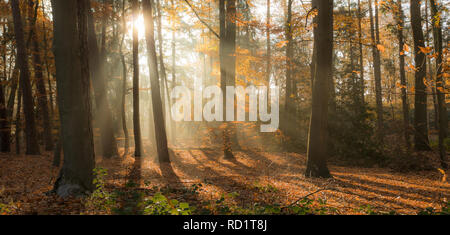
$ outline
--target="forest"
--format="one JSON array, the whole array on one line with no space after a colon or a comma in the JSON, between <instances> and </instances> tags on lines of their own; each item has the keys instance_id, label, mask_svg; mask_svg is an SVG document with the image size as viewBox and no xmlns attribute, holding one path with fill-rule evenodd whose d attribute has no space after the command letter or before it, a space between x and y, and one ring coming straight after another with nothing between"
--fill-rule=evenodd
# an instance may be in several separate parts
<instances>
[{"instance_id":1,"label":"forest","mask_svg":"<svg viewBox=\"0 0 450 235\"><path fill-rule=\"evenodd\" d=\"M0 0L0 215L450 215L449 157L450 139L448 130L450 99L450 0L120 0Z\"/></svg>"}]
</instances>

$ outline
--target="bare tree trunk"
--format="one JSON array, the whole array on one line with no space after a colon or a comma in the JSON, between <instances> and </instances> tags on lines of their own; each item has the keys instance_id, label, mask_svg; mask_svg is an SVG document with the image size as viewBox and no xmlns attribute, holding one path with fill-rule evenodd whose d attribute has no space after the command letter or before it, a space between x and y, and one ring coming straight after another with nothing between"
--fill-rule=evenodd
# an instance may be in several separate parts
<instances>
[{"instance_id":1,"label":"bare tree trunk","mask_svg":"<svg viewBox=\"0 0 450 235\"><path fill-rule=\"evenodd\" d=\"M271 28L270 26L271 20L270 22L271 16L271 11L270 6L271 8L271 4L270 0L267 0L267 4L266 25L266 48L267 46L266 53L267 60L266 65L266 82L268 86L270 84L271 70L271 45L270 40L271 42L270 32Z\"/></svg>"},{"instance_id":2,"label":"bare tree trunk","mask_svg":"<svg viewBox=\"0 0 450 235\"><path fill-rule=\"evenodd\" d=\"M172 37L171 41L172 57L172 90L175 86L176 88L176 48L175 37L176 29L174 25L174 22L172 22ZM173 121L173 125L171 129L172 133L173 145L177 144L176 143L176 127L177 123ZM173 9L174 11L175 9L174 0L171 0L171 5Z\"/></svg>"},{"instance_id":3,"label":"bare tree trunk","mask_svg":"<svg viewBox=\"0 0 450 235\"><path fill-rule=\"evenodd\" d=\"M42 119L44 137L45 149L46 151L50 151L53 149L52 130L49 113L47 94L45 86L43 73L42 69L43 65L40 55L39 41L36 29L36 18L34 18L31 23L30 28L30 34L32 39L33 47L33 56L34 74L36 82L37 92L38 90L37 98L39 106L39 112ZM29 0L28 3L29 16L33 16L32 11L37 11L38 7L38 0L33 4L33 0ZM32 8L35 3L35 8L35 9Z\"/></svg>"},{"instance_id":4,"label":"bare tree trunk","mask_svg":"<svg viewBox=\"0 0 450 235\"><path fill-rule=\"evenodd\" d=\"M15 119L15 136L16 154L19 155L21 151L21 149L20 136L22 131L21 122L21 112L23 99L22 96L22 91L19 85L19 88L17 100L16 121Z\"/></svg>"},{"instance_id":5,"label":"bare tree trunk","mask_svg":"<svg viewBox=\"0 0 450 235\"><path fill-rule=\"evenodd\" d=\"M378 9L377 0L375 0L375 24L374 21L373 10L372 6L372 2L373 1L369 0L370 25L372 44L373 63L374 71L375 89L376 101L377 123L377 139L382 142L383 138L383 111L382 98L381 75L381 69L380 52L378 48L379 43L378 14Z\"/></svg>"},{"instance_id":6,"label":"bare tree trunk","mask_svg":"<svg viewBox=\"0 0 450 235\"><path fill-rule=\"evenodd\" d=\"M20 70L20 86L22 90L24 109L26 128L25 127L26 139L26 154L34 155L38 155L40 153L39 146L37 139L36 123L35 122L33 102L32 96L32 92L30 80L30 74L27 59L27 54L24 39L24 35L21 15L18 0L10 0L12 8L16 42L17 50L17 58Z\"/></svg>"},{"instance_id":7,"label":"bare tree trunk","mask_svg":"<svg viewBox=\"0 0 450 235\"><path fill-rule=\"evenodd\" d=\"M434 46L436 55L436 86L438 103L439 125L439 151L441 160L441 164L444 169L448 169L448 166L445 159L447 154L445 147L444 140L447 136L448 124L447 110L445 100L445 84L443 70L443 49L441 21L440 14L438 10L438 6L435 0L430 0L432 14Z\"/></svg>"},{"instance_id":8,"label":"bare tree trunk","mask_svg":"<svg viewBox=\"0 0 450 235\"><path fill-rule=\"evenodd\" d=\"M121 111L122 127L124 134L124 156L128 154L129 148L129 136L126 119L126 111L125 113L126 105L127 83L127 68L126 64L125 57L122 50L124 39L126 32L125 8L125 6L126 2L127 1L123 0L122 5L122 36L121 43L119 49L119 53L121 58L122 68L122 81L121 102Z\"/></svg>"},{"instance_id":9,"label":"bare tree trunk","mask_svg":"<svg viewBox=\"0 0 450 235\"><path fill-rule=\"evenodd\" d=\"M360 65L359 63L360 77L360 86L361 102L364 106L365 100L364 94L365 92L364 70L364 66L363 53L362 32L362 15L361 4L360 0L358 0L358 29L359 49L359 59Z\"/></svg>"},{"instance_id":10,"label":"bare tree trunk","mask_svg":"<svg viewBox=\"0 0 450 235\"><path fill-rule=\"evenodd\" d=\"M53 191L62 197L74 195L84 194L93 190L93 172L95 164L95 159L91 113L90 84L90 78L88 56L88 14L89 4L88 0L53 0L54 34L54 43L58 97L58 102L60 114L61 127L62 145L64 152L64 161L57 180L56 180Z\"/></svg>"},{"instance_id":11,"label":"bare tree trunk","mask_svg":"<svg viewBox=\"0 0 450 235\"><path fill-rule=\"evenodd\" d=\"M102 37L101 51L99 51L95 30L94 21L91 10L88 10L88 32L89 54L89 62L90 62L92 82L94 90L96 107L97 111L96 114L96 119L100 130L102 149L102 153L105 158L110 158L118 155L117 144L114 134L112 118L112 113L106 95L106 74L105 67L106 59L104 31ZM105 30L105 20L103 20L102 28ZM89 5L90 1L88 1Z\"/></svg>"},{"instance_id":12,"label":"bare tree trunk","mask_svg":"<svg viewBox=\"0 0 450 235\"><path fill-rule=\"evenodd\" d=\"M401 0L398 0L397 5L398 5L397 26L397 33L399 45L399 68L401 87L402 110L403 110L404 134L405 141L409 149L410 146L409 129L410 120L409 122L409 106L407 98L407 86L405 70L405 65L404 38L403 34L404 22L404 17Z\"/></svg>"},{"instance_id":13,"label":"bare tree trunk","mask_svg":"<svg viewBox=\"0 0 450 235\"><path fill-rule=\"evenodd\" d=\"M410 0L410 6L411 22L413 34L414 48L415 74L415 97L414 120L415 136L414 134L415 149L421 151L426 151L430 150L428 137L427 118L427 101L426 86L423 81L426 77L426 61L425 54L421 52L420 47L424 48L424 37L422 29L422 24L420 8L420 2L416 0Z\"/></svg>"},{"instance_id":14,"label":"bare tree trunk","mask_svg":"<svg viewBox=\"0 0 450 235\"><path fill-rule=\"evenodd\" d=\"M164 120L162 103L161 98L159 77L158 72L156 50L154 36L154 32L153 7L153 3L149 0L143 0L144 11L145 29L148 57L148 63L150 71L151 95L152 104L154 120L153 126L154 125L156 144L156 148L158 156L160 162L170 162L167 143L167 138L165 124Z\"/></svg>"},{"instance_id":15,"label":"bare tree trunk","mask_svg":"<svg viewBox=\"0 0 450 235\"><path fill-rule=\"evenodd\" d=\"M170 132L170 129L174 127L174 122L172 119L170 113L167 117L168 109L170 112L171 102L168 90L167 74L164 62L163 44L162 29L162 20L160 0L156 0L157 6L157 11L158 19L157 17L158 37L159 61L159 65L160 69L161 77L162 78L160 83L162 87L161 86L162 98L163 114L166 115L165 119L168 120L166 126L168 128L170 128L168 132L174 134L174 132ZM166 97L168 102L166 105L165 103ZM170 138L174 138L173 134Z\"/></svg>"},{"instance_id":16,"label":"bare tree trunk","mask_svg":"<svg viewBox=\"0 0 450 235\"><path fill-rule=\"evenodd\" d=\"M322 177L327 178L331 176L326 163L327 153L328 131L328 110L330 77L332 77L333 38L333 0L316 1L318 10L317 21L317 41L315 41L317 50L316 65L312 98L312 109L308 141L307 164L305 175L307 177Z\"/></svg>"},{"instance_id":17,"label":"bare tree trunk","mask_svg":"<svg viewBox=\"0 0 450 235\"><path fill-rule=\"evenodd\" d=\"M139 47L138 32L134 21L138 18L139 10L139 4L137 0L132 0L133 18L133 75L133 127L134 131L135 153L135 157L140 157L141 155L142 142L141 139L140 118L139 105Z\"/></svg>"},{"instance_id":18,"label":"bare tree trunk","mask_svg":"<svg viewBox=\"0 0 450 235\"><path fill-rule=\"evenodd\" d=\"M6 50L7 41L6 37L3 38L1 48L2 52L3 70L3 75L0 79L0 141L0 152L10 152L10 137L11 139L10 132L11 120L8 115L6 102L5 97L5 92L3 84L7 81L7 63L6 59L7 49ZM4 22L3 22L2 34L5 35L6 33L6 27Z\"/></svg>"}]
</instances>

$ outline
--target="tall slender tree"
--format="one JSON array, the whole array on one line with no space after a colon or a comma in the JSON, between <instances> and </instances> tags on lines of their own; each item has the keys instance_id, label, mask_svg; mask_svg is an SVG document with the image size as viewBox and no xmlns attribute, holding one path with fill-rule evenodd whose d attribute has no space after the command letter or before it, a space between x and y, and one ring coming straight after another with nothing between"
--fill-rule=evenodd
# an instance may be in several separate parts
<instances>
[{"instance_id":1,"label":"tall slender tree","mask_svg":"<svg viewBox=\"0 0 450 235\"><path fill-rule=\"evenodd\" d=\"M149 123L154 126L156 143L156 148L158 156L160 162L170 162L167 143L167 138L162 106L160 85L156 52L154 33L153 5L151 0L143 0L144 13L145 29L146 41L148 56L148 63L150 72L151 95L153 114L153 123Z\"/></svg>"},{"instance_id":2,"label":"tall slender tree","mask_svg":"<svg viewBox=\"0 0 450 235\"><path fill-rule=\"evenodd\" d=\"M397 24L397 36L399 47L399 68L401 88L402 109L403 113L404 135L405 141L408 147L410 146L409 129L409 106L407 96L407 85L405 69L405 53L404 49L405 45L403 32L404 24L404 15L402 5L402 0L397 0L397 10L395 13Z\"/></svg>"},{"instance_id":3,"label":"tall slender tree","mask_svg":"<svg viewBox=\"0 0 450 235\"><path fill-rule=\"evenodd\" d=\"M36 155L40 153L39 146L37 139L37 135L35 119L31 85L30 78L30 73L27 60L27 51L24 39L24 34L21 14L18 0L12 0L10 1L12 9L15 33L14 33L16 41L17 53L17 58L20 71L20 89L22 89L23 103L23 107L25 119L25 123L26 127L25 129L26 137L26 154Z\"/></svg>"},{"instance_id":4,"label":"tall slender tree","mask_svg":"<svg viewBox=\"0 0 450 235\"><path fill-rule=\"evenodd\" d=\"M410 3L411 24L413 33L414 49L415 75L415 89L414 122L414 130L415 128L414 137L415 149L421 151L430 150L428 137L427 116L427 98L426 87L424 80L426 77L426 56L421 50L421 48L425 48L423 31L422 30L422 23L420 7L420 1L416 0L411 0Z\"/></svg>"},{"instance_id":5,"label":"tall slender tree","mask_svg":"<svg viewBox=\"0 0 450 235\"><path fill-rule=\"evenodd\" d=\"M95 104L97 111L95 116L100 130L100 134L103 157L110 158L118 155L117 145L114 133L112 118L112 112L107 99L106 84L106 70L105 66L106 60L105 43L104 43L105 32L103 31L101 48L99 48L95 31L95 25L94 18L89 7L88 14L88 32L89 54L89 61L91 69L91 78L94 90ZM102 30L106 27L103 18ZM90 5L90 1L87 1Z\"/></svg>"},{"instance_id":6,"label":"tall slender tree","mask_svg":"<svg viewBox=\"0 0 450 235\"><path fill-rule=\"evenodd\" d=\"M137 28L136 23L139 13L139 4L138 0L132 0L133 28L133 40L132 44L133 66L133 122L135 149L135 154L134 152L135 157L140 157L141 155L142 142L141 141L140 117L139 102L139 45L138 32Z\"/></svg>"},{"instance_id":7,"label":"tall slender tree","mask_svg":"<svg viewBox=\"0 0 450 235\"><path fill-rule=\"evenodd\" d=\"M51 151L53 148L53 142L51 122L50 120L48 102L47 97L47 93L44 81L43 70L43 66L41 56L41 50L39 44L38 34L36 26L37 14L38 7L39 5L39 1L28 0L28 14L32 19L30 25L30 36L32 41L33 53L34 76L35 76L37 91L38 91L37 98L39 106L39 113L42 120L45 148L46 151Z\"/></svg>"},{"instance_id":8,"label":"tall slender tree","mask_svg":"<svg viewBox=\"0 0 450 235\"><path fill-rule=\"evenodd\" d=\"M446 152L445 147L444 140L447 136L448 125L448 121L447 110L445 100L445 83L443 69L443 44L442 31L441 14L438 9L438 6L435 0L430 0L431 9L432 15L434 47L435 52L436 56L436 87L438 104L439 124L439 149L441 161L442 168L448 168L446 161Z\"/></svg>"},{"instance_id":9,"label":"tall slender tree","mask_svg":"<svg viewBox=\"0 0 450 235\"><path fill-rule=\"evenodd\" d=\"M370 28L372 43L373 68L375 87L376 104L377 122L376 126L377 130L377 136L379 141L382 141L383 133L383 110L382 98L381 75L381 66L380 51L378 47L380 44L379 38L378 9L378 2L379 1L375 0L375 18L373 12L372 0L369 0L370 25Z\"/></svg>"}]
</instances>

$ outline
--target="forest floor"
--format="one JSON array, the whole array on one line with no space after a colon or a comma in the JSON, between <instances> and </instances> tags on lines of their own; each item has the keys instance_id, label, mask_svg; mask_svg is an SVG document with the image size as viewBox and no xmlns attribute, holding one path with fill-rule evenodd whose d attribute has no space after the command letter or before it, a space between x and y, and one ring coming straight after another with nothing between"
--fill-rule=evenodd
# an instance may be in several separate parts
<instances>
[{"instance_id":1,"label":"forest floor","mask_svg":"<svg viewBox=\"0 0 450 235\"><path fill-rule=\"evenodd\" d=\"M135 188L145 191L151 194L160 191L169 199L176 199L181 202L186 202L199 208L206 202L216 201L224 195L233 195L224 199L228 204L243 207L248 207L256 203L267 204L289 205L306 196L311 199L325 201L327 205L336 209L335 214L367 214L367 209L384 212L395 211L401 214L416 214L427 207L440 208L450 197L450 186L448 180L438 171L431 171L407 173L397 173L388 169L376 168L344 167L331 165L332 179L310 179L303 176L306 159L304 155L292 153L278 153L256 152L248 150L235 153L235 160L223 160L221 151L213 149L193 149L187 150L180 149L172 151L172 163L160 165L151 158L138 158L136 162L131 154L121 157L97 161L97 166L107 170L105 186L108 190L122 189L130 180L137 183ZM57 177L59 169L52 166L51 152L40 156L8 155L0 154L0 205L9 205L7 209L3 209L3 214L95 214L95 211L86 211L83 198L62 199L54 195L47 195Z\"/></svg>"}]
</instances>

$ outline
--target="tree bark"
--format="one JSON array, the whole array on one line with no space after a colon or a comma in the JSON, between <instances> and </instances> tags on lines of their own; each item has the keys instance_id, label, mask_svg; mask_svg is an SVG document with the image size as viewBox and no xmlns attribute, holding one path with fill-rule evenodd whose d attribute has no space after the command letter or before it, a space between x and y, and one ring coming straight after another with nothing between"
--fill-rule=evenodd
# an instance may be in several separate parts
<instances>
[{"instance_id":1,"label":"tree bark","mask_svg":"<svg viewBox=\"0 0 450 235\"><path fill-rule=\"evenodd\" d=\"M361 98L361 102L364 106L365 102L365 90L364 71L364 67L363 52L362 33L362 15L361 4L360 0L358 0L358 29L359 49L359 64L360 76L359 85Z\"/></svg>"},{"instance_id":2,"label":"tree bark","mask_svg":"<svg viewBox=\"0 0 450 235\"><path fill-rule=\"evenodd\" d=\"M404 25L404 17L401 0L398 0L397 4L398 9L397 16L397 36L399 44L399 68L401 88L402 109L403 113L404 133L405 142L408 148L410 147L409 128L410 121L409 120L409 106L407 98L407 84L405 70L405 59L404 44L405 46L404 39L403 31Z\"/></svg>"},{"instance_id":3,"label":"tree bark","mask_svg":"<svg viewBox=\"0 0 450 235\"><path fill-rule=\"evenodd\" d=\"M43 129L45 148L46 151L50 151L53 149L52 130L49 112L46 87L45 86L43 72L43 65L40 54L40 50L38 36L36 26L36 20L35 16L31 23L30 28L30 35L33 45L33 56L34 74L36 82L37 92L38 90L37 98L39 106L39 111L41 119L42 119ZM28 3L29 16L33 17L32 11L37 11L39 2L37 1L29 0Z\"/></svg>"},{"instance_id":4,"label":"tree bark","mask_svg":"<svg viewBox=\"0 0 450 235\"><path fill-rule=\"evenodd\" d=\"M106 81L106 72L105 68L106 60L106 56L104 38L103 33L102 37L101 52L99 49L96 36L93 16L89 7L88 14L88 30L89 58L91 70L91 74L90 74L94 90L96 107L97 111L95 114L96 119L99 126L103 157L110 158L118 155L117 145L114 133L112 118L112 112L106 96L107 94L106 90L107 86ZM105 27L105 21L101 27ZM89 0L87 4L91 4Z\"/></svg>"},{"instance_id":5,"label":"tree bark","mask_svg":"<svg viewBox=\"0 0 450 235\"><path fill-rule=\"evenodd\" d=\"M31 86L30 79L30 74L27 59L27 54L25 45L23 28L21 15L18 0L10 0L11 4L13 15L17 53L17 58L20 70L20 86L22 90L23 99L24 107L25 122L26 128L25 127L26 139L26 154L34 155L38 155L40 153L39 146L37 139L36 123L35 122L33 102Z\"/></svg>"},{"instance_id":6,"label":"tree bark","mask_svg":"<svg viewBox=\"0 0 450 235\"><path fill-rule=\"evenodd\" d=\"M155 43L154 36L153 3L149 0L143 0L144 13L145 29L146 40L148 56L148 64L150 71L151 95L153 113L154 119L152 124L154 125L156 144L156 148L158 156L160 163L165 162L170 162L168 149L167 142L167 138L165 124L164 120L162 103L161 99L160 86Z\"/></svg>"},{"instance_id":7,"label":"tree bark","mask_svg":"<svg viewBox=\"0 0 450 235\"><path fill-rule=\"evenodd\" d=\"M126 64L125 57L122 50L124 39L126 31L125 8L125 4L126 2L127 1L123 0L122 5L122 36L121 43L119 49L119 53L121 58L122 70L122 80L121 101L121 111L122 127L124 134L124 156L128 154L129 148L129 136L126 119L126 112L125 114L126 106L127 82L127 68Z\"/></svg>"},{"instance_id":8,"label":"tree bark","mask_svg":"<svg viewBox=\"0 0 450 235\"><path fill-rule=\"evenodd\" d=\"M436 85L438 105L439 123L439 151L441 160L441 164L444 169L448 168L446 161L446 151L444 141L447 136L448 125L448 121L447 110L445 100L445 84L443 70L443 49L441 21L441 16L438 10L438 7L435 0L430 0L431 9L432 13L433 25L433 31L434 45L436 57Z\"/></svg>"},{"instance_id":9,"label":"tree bark","mask_svg":"<svg viewBox=\"0 0 450 235\"><path fill-rule=\"evenodd\" d=\"M323 0L316 3L318 8L317 23L317 45L315 45L317 49L316 65L312 98L312 110L310 122L310 126L308 140L307 165L305 175L307 177L322 177L327 178L331 176L326 163L327 154L328 130L328 111L330 78L332 77L333 38L333 0Z\"/></svg>"},{"instance_id":10,"label":"tree bark","mask_svg":"<svg viewBox=\"0 0 450 235\"><path fill-rule=\"evenodd\" d=\"M134 154L136 158L141 156L142 143L141 138L139 103L139 45L138 32L136 27L135 22L138 17L139 13L139 4L137 0L132 0L133 18L133 43L132 47L133 63L133 125L135 148L135 152Z\"/></svg>"},{"instance_id":11,"label":"tree bark","mask_svg":"<svg viewBox=\"0 0 450 235\"><path fill-rule=\"evenodd\" d=\"M54 23L54 49L56 68L56 73L59 110L60 114L62 147L64 151L64 161L57 180L56 180L53 191L62 197L73 195L79 195L93 190L93 171L95 164L95 158L93 140L93 134L91 118L90 79L88 56L88 22L88 16L89 2L86 0L52 0Z\"/></svg>"},{"instance_id":12,"label":"tree bark","mask_svg":"<svg viewBox=\"0 0 450 235\"><path fill-rule=\"evenodd\" d=\"M424 48L424 37L422 29L422 24L420 8L420 2L416 0L410 0L410 6L411 22L413 34L414 48L415 74L415 97L414 120L415 136L414 134L415 149L419 151L430 151L428 136L427 117L427 101L426 86L423 81L426 77L426 59L425 54L421 52L420 47Z\"/></svg>"},{"instance_id":13,"label":"tree bark","mask_svg":"<svg viewBox=\"0 0 450 235\"><path fill-rule=\"evenodd\" d=\"M378 12L378 0L375 0L375 24L374 22L373 9L371 0L369 0L370 25L371 36L372 42L372 48L373 62L374 74L376 102L377 124L376 123L377 129L377 138L380 143L383 139L383 111L382 98L381 75L381 69L380 52L377 46L380 44L379 37Z\"/></svg>"},{"instance_id":14,"label":"tree bark","mask_svg":"<svg viewBox=\"0 0 450 235\"><path fill-rule=\"evenodd\" d=\"M271 42L270 32L271 28L270 26L271 20L270 22L271 16L271 11L270 6L271 8L271 4L270 0L267 0L267 4L266 23L266 55L267 59L266 64L266 84L268 85L270 84L271 70L271 45L270 40Z\"/></svg>"}]
</instances>

